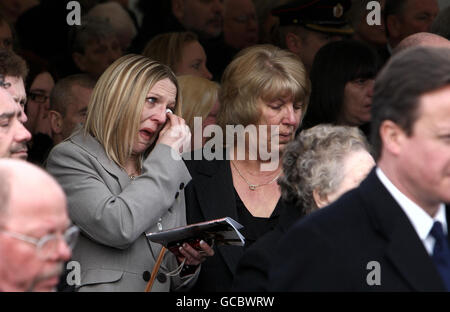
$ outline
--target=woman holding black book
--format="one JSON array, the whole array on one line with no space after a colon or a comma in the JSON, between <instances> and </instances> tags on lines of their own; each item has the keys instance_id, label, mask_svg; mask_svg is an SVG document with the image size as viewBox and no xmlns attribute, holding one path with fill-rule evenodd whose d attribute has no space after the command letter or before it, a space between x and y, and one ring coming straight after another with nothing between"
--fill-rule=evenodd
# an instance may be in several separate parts
<instances>
[{"instance_id":1,"label":"woman holding black book","mask_svg":"<svg viewBox=\"0 0 450 312\"><path fill-rule=\"evenodd\" d=\"M224 146L216 145L215 155L221 155L212 159L207 154L212 152L206 145L203 151L204 160L197 160L193 151L194 159L186 162L193 179L186 189L186 196L188 223L195 223L229 216L244 226L241 232L245 237L247 247L277 225L279 217L285 206L280 198L281 192L276 182L282 173L280 159L285 147L293 138L307 107L310 87L305 69L299 58L294 54L271 45L261 45L248 48L240 52L237 56L227 67L222 78L219 94L220 107L217 117L217 123L222 130ZM198 281L194 287L194 291L229 291L237 263L244 250L238 246L218 246L214 257L208 258L202 265L202 269ZM217 134L207 143L220 142Z\"/></svg>"}]
</instances>

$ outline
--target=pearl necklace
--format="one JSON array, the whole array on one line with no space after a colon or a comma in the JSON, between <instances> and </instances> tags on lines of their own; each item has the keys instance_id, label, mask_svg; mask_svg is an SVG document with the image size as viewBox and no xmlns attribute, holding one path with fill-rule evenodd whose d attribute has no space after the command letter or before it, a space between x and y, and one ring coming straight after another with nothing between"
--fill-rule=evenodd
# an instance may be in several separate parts
<instances>
[{"instance_id":1,"label":"pearl necklace","mask_svg":"<svg viewBox=\"0 0 450 312\"><path fill-rule=\"evenodd\" d=\"M230 161L238 173L241 178L245 181L249 188L249 189L253 191L257 189L256 188L263 186L268 185L276 181L281 174L281 172L276 175L272 180L266 183L258 184L253 184L247 181L247 179L242 175L240 171L237 167L234 162L230 160Z\"/></svg>"}]
</instances>

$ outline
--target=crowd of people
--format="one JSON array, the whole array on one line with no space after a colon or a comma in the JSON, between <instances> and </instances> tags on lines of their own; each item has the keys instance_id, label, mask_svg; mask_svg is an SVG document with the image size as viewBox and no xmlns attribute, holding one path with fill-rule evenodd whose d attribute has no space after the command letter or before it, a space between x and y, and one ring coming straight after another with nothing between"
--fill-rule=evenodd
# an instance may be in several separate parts
<instances>
[{"instance_id":1,"label":"crowd of people","mask_svg":"<svg viewBox=\"0 0 450 312\"><path fill-rule=\"evenodd\" d=\"M0 291L140 292L317 291L450 291L450 101L450 7L441 7L437 0L149 0L80 0L71 12L67 1L17 0L0 2ZM166 252L162 245L149 240L146 234L229 216L243 226L244 246L215 244L201 240L198 245L183 243L177 253ZM79 263L79 276L69 281L67 263ZM79 23L70 23L68 14L78 15ZM380 265L381 272L369 270ZM368 23L373 15L378 23Z\"/></svg>"}]
</instances>

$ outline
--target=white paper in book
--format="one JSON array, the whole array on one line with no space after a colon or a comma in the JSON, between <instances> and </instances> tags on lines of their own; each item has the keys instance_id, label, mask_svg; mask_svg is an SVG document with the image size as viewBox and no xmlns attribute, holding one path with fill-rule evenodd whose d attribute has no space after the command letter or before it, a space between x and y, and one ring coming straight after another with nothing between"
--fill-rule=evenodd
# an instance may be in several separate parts
<instances>
[{"instance_id":1,"label":"white paper in book","mask_svg":"<svg viewBox=\"0 0 450 312\"><path fill-rule=\"evenodd\" d=\"M159 243L171 250L172 250L172 247L177 247L186 242L192 245L196 245L201 240L205 240L208 244L221 245L228 245L243 246L245 243L245 239L239 231L243 226L231 218L225 217L226 218L217 219L189 225L175 228L159 232L151 233L145 233L148 239L153 242Z\"/></svg>"}]
</instances>

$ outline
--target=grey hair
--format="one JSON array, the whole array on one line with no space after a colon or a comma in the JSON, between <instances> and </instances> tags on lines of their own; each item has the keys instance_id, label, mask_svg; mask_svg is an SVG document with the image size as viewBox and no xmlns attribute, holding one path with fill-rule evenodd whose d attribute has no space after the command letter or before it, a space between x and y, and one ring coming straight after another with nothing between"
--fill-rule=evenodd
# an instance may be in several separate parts
<instances>
[{"instance_id":1,"label":"grey hair","mask_svg":"<svg viewBox=\"0 0 450 312\"><path fill-rule=\"evenodd\" d=\"M107 21L101 18L93 16L83 16L80 26L74 26L71 30L69 37L69 46L71 53L76 52L84 54L86 46L93 40L98 40L113 37L118 37L112 25Z\"/></svg>"},{"instance_id":2,"label":"grey hair","mask_svg":"<svg viewBox=\"0 0 450 312\"><path fill-rule=\"evenodd\" d=\"M344 178L342 169L343 163L347 155L351 152L362 150L370 151L369 145L362 132L357 127L340 126L336 126L328 124L321 124L301 132L286 148L283 158L283 169L284 175L277 181L281 188L282 198L289 203L302 210L304 214L308 214L317 209L318 209L313 196L313 191L317 190L320 196L323 197L335 191L340 185Z\"/></svg>"}]
</instances>

